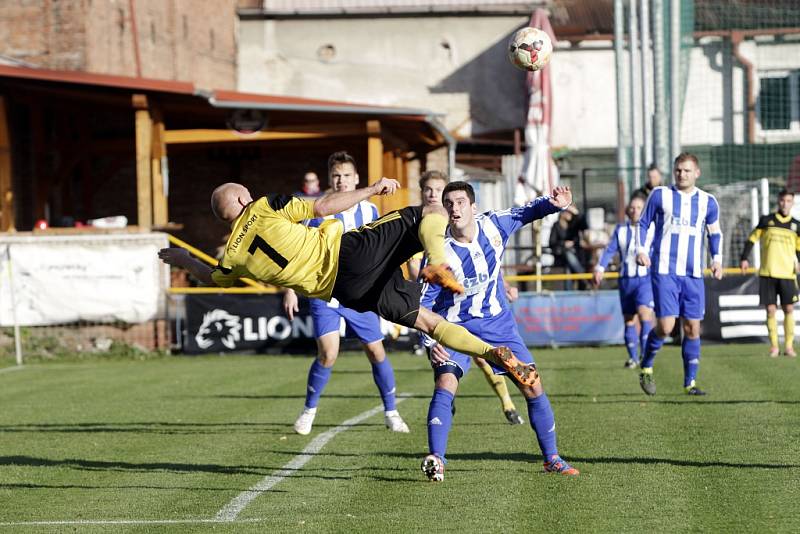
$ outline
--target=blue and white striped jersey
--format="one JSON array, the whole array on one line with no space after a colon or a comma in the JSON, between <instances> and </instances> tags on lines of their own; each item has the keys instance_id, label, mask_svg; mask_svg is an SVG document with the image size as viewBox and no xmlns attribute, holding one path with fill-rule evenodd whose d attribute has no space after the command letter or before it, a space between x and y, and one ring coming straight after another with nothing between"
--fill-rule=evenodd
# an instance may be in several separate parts
<instances>
[{"instance_id":1,"label":"blue and white striped jersey","mask_svg":"<svg viewBox=\"0 0 800 534\"><path fill-rule=\"evenodd\" d=\"M595 269L604 271L615 254L619 251L620 259L620 277L643 277L649 275L649 268L637 264L636 259L638 247L638 240L639 226L628 221L616 226L610 238L608 246L604 251ZM647 233L645 248L649 250L649 246L652 242L655 227L651 225Z\"/></svg>"},{"instance_id":2,"label":"blue and white striped jersey","mask_svg":"<svg viewBox=\"0 0 800 534\"><path fill-rule=\"evenodd\" d=\"M317 218L307 221L307 225L311 227L319 227L324 220L334 218L340 220L343 224L345 232L352 230L375 220L379 217L377 207L370 202L364 200L344 212L322 218Z\"/></svg>"},{"instance_id":3,"label":"blue and white striped jersey","mask_svg":"<svg viewBox=\"0 0 800 534\"><path fill-rule=\"evenodd\" d=\"M650 253L644 243L646 229L654 222L655 230L652 243L651 268L653 273L702 278L705 256L703 248L704 233L708 232L708 248L713 262L722 263L722 235L719 220L719 205L714 196L697 188L691 193L685 193L677 190L674 186L668 187L661 186L654 189L649 197L639 222L640 232L639 239L640 247L638 252Z\"/></svg>"},{"instance_id":4,"label":"blue and white striped jersey","mask_svg":"<svg viewBox=\"0 0 800 534\"><path fill-rule=\"evenodd\" d=\"M522 226L559 210L549 202L549 197L540 197L523 206L500 211L488 212L476 216L477 233L471 243L461 243L455 240L448 229L445 239L445 249L448 263L457 279L465 288L465 294L457 295L436 285L424 284L421 305L432 310L451 322L461 322L476 318L485 318L495 316L508 309L501 274L501 262L509 237Z\"/></svg>"},{"instance_id":5,"label":"blue and white striped jersey","mask_svg":"<svg viewBox=\"0 0 800 534\"><path fill-rule=\"evenodd\" d=\"M311 227L319 227L324 220L334 218L340 220L343 224L345 232L353 230L377 219L379 215L377 207L371 202L364 200L345 211L337 214L308 220L306 224ZM327 307L338 308L340 305L337 299L333 298L327 303Z\"/></svg>"}]
</instances>

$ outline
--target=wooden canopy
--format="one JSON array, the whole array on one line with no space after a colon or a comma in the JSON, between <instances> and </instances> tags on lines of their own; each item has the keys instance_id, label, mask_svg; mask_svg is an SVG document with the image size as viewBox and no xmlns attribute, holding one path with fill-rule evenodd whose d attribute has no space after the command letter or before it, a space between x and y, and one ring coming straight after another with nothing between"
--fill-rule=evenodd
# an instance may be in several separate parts
<instances>
[{"instance_id":1,"label":"wooden canopy","mask_svg":"<svg viewBox=\"0 0 800 534\"><path fill-rule=\"evenodd\" d=\"M136 198L136 225L142 229L166 227L170 220L168 202L170 166L168 154L194 147L225 146L246 147L268 145L276 151L298 151L309 147L330 152L340 149L343 143L363 148L369 184L383 176L395 178L407 186L409 160L420 159L424 168L424 154L446 145L453 149L453 139L429 111L202 89L189 83L28 68L0 65L0 231L30 229L33 220L47 217L54 188L69 189L71 181L80 181L84 217L92 216L92 188L103 182L103 172L115 172L135 157L135 178L128 183ZM408 204L408 198L407 193L375 199L383 212ZM101 159L107 167L105 171L95 168Z\"/></svg>"}]
</instances>

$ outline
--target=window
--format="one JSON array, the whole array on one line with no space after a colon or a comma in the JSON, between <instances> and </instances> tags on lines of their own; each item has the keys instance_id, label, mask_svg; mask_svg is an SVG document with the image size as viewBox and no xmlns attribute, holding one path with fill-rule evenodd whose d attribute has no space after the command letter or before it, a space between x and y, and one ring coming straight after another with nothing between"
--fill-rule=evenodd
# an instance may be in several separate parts
<instances>
[{"instance_id":1,"label":"window","mask_svg":"<svg viewBox=\"0 0 800 534\"><path fill-rule=\"evenodd\" d=\"M758 106L757 104L760 129L765 132L778 131L787 131L800 132L800 71L762 72L759 85Z\"/></svg>"}]
</instances>

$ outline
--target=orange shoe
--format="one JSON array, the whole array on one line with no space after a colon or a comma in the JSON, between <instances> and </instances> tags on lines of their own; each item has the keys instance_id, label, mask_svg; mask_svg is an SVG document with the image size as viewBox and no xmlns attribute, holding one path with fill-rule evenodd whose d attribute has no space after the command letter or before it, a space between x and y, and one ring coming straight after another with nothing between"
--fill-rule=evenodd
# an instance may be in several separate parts
<instances>
[{"instance_id":1,"label":"orange shoe","mask_svg":"<svg viewBox=\"0 0 800 534\"><path fill-rule=\"evenodd\" d=\"M558 455L553 455L550 459L544 462L544 471L547 473L555 473L568 476L576 476L580 474L578 470L571 466Z\"/></svg>"},{"instance_id":2,"label":"orange shoe","mask_svg":"<svg viewBox=\"0 0 800 534\"><path fill-rule=\"evenodd\" d=\"M428 265L424 267L420 273L423 280L429 283L438 285L457 294L464 294L464 286L458 282L451 271L448 266L444 264L439 265Z\"/></svg>"},{"instance_id":3,"label":"orange shoe","mask_svg":"<svg viewBox=\"0 0 800 534\"><path fill-rule=\"evenodd\" d=\"M520 383L532 387L539 383L539 376L535 366L536 365L520 362L508 347L496 347L485 356L500 365Z\"/></svg>"}]
</instances>

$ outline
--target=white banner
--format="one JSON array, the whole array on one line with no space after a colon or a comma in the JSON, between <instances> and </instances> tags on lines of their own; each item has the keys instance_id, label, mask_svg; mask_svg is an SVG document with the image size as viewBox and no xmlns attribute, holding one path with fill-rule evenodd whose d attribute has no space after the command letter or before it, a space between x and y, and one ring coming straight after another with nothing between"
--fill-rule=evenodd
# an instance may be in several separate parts
<instances>
[{"instance_id":1,"label":"white banner","mask_svg":"<svg viewBox=\"0 0 800 534\"><path fill-rule=\"evenodd\" d=\"M164 290L169 286L169 268L158 260L156 251L169 245L165 234L150 233L146 234L101 234L66 236L0 236L0 326L11 326L16 323L22 326L36 326L69 323L79 321L140 323L163 315Z\"/></svg>"}]
</instances>

